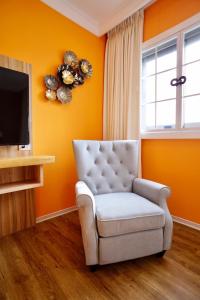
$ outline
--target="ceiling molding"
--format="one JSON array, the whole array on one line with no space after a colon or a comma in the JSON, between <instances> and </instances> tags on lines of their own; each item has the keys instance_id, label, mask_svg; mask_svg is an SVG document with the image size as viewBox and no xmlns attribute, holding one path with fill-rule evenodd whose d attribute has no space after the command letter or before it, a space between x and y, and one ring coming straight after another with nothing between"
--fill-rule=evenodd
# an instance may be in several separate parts
<instances>
[{"instance_id":1,"label":"ceiling molding","mask_svg":"<svg viewBox=\"0 0 200 300\"><path fill-rule=\"evenodd\" d=\"M99 36L99 25L97 21L89 16L79 9L69 1L67 0L42 0L40 1L44 3L58 12L82 27L86 29L92 33L97 36Z\"/></svg>"},{"instance_id":2,"label":"ceiling molding","mask_svg":"<svg viewBox=\"0 0 200 300\"><path fill-rule=\"evenodd\" d=\"M132 1L127 5L118 9L118 11L110 15L108 19L102 22L98 22L95 18L88 14L84 12L75 5L74 6L73 1L67 0L40 0L44 3L55 10L82 27L86 29L95 35L99 37L103 35L120 23L135 12L143 7L145 7L155 1L150 0L136 0Z\"/></svg>"},{"instance_id":3,"label":"ceiling molding","mask_svg":"<svg viewBox=\"0 0 200 300\"><path fill-rule=\"evenodd\" d=\"M113 28L132 15L137 11L143 7L145 7L151 2L152 4L152 1L150 0L137 0L133 1L128 5L123 8L117 13L112 16L108 21L103 24L101 24L100 31L100 35L102 35L106 33Z\"/></svg>"}]
</instances>

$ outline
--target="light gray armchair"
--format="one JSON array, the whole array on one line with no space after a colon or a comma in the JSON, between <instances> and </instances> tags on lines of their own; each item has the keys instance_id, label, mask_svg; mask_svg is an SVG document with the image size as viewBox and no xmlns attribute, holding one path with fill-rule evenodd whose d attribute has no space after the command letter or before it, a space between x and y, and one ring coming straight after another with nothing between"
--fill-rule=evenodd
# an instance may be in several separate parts
<instances>
[{"instance_id":1,"label":"light gray armchair","mask_svg":"<svg viewBox=\"0 0 200 300\"><path fill-rule=\"evenodd\" d=\"M172 236L172 219L167 206L166 200L170 194L170 189L166 186L147 180L137 178L138 166L138 141L85 141L77 140L73 142L79 180L76 185L76 196L79 213L83 242L86 260L87 265L107 264L136 258L151 255L157 253L162 254L170 248Z\"/></svg>"}]
</instances>

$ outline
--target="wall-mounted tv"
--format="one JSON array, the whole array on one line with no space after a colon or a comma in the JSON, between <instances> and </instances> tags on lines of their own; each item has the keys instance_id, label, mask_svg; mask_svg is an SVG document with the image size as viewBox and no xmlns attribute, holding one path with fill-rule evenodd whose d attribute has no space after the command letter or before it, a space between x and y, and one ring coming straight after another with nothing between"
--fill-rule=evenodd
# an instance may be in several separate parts
<instances>
[{"instance_id":1,"label":"wall-mounted tv","mask_svg":"<svg viewBox=\"0 0 200 300\"><path fill-rule=\"evenodd\" d=\"M0 145L29 145L29 77L27 74L9 69L0 67Z\"/></svg>"}]
</instances>

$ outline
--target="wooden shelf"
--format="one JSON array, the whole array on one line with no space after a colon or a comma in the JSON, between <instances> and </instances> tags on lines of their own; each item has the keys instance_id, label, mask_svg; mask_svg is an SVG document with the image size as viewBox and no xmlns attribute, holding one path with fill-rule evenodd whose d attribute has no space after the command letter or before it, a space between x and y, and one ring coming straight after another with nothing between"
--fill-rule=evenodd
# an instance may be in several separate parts
<instances>
[{"instance_id":1,"label":"wooden shelf","mask_svg":"<svg viewBox=\"0 0 200 300\"><path fill-rule=\"evenodd\" d=\"M18 157L0 158L0 195L21 191L43 186L43 165L46 164L51 163L55 161L55 156L21 156L23 157Z\"/></svg>"},{"instance_id":2,"label":"wooden shelf","mask_svg":"<svg viewBox=\"0 0 200 300\"><path fill-rule=\"evenodd\" d=\"M41 165L50 163L54 163L55 161L55 156L41 156L37 155L39 156L24 156L14 157L4 158L0 158L0 169L18 167L28 166Z\"/></svg>"},{"instance_id":3,"label":"wooden shelf","mask_svg":"<svg viewBox=\"0 0 200 300\"><path fill-rule=\"evenodd\" d=\"M43 165L46 164L53 163L55 160L55 156L36 156L29 155L25 156L8 157L0 158L0 237L10 234L15 232L32 226L36 223L35 208L34 194L33 189L43 186Z\"/></svg>"},{"instance_id":4,"label":"wooden shelf","mask_svg":"<svg viewBox=\"0 0 200 300\"><path fill-rule=\"evenodd\" d=\"M8 193L20 191L24 190L31 189L42 186L43 184L42 182L38 182L33 180L26 180L22 182L7 183L5 184L0 184L0 195Z\"/></svg>"}]
</instances>

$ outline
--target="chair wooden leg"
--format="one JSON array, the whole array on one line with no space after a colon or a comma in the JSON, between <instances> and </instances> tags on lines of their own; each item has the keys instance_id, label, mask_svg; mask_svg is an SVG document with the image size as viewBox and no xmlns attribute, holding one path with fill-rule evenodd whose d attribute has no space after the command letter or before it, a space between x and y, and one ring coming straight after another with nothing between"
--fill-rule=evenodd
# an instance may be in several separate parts
<instances>
[{"instance_id":1,"label":"chair wooden leg","mask_svg":"<svg viewBox=\"0 0 200 300\"><path fill-rule=\"evenodd\" d=\"M164 250L156 254L157 257L163 257L165 255L166 251L167 250Z\"/></svg>"},{"instance_id":2,"label":"chair wooden leg","mask_svg":"<svg viewBox=\"0 0 200 300\"><path fill-rule=\"evenodd\" d=\"M98 265L93 265L89 266L91 272L95 272L98 268Z\"/></svg>"}]
</instances>

